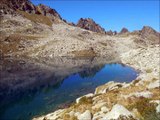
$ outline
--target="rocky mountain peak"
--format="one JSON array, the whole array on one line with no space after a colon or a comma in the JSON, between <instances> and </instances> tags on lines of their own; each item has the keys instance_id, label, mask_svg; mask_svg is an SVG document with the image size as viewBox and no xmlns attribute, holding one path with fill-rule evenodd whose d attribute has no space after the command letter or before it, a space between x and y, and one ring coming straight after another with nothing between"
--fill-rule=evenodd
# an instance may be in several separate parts
<instances>
[{"instance_id":1,"label":"rocky mountain peak","mask_svg":"<svg viewBox=\"0 0 160 120\"><path fill-rule=\"evenodd\" d=\"M76 26L81 27L81 28L95 32L101 33L105 33L105 29L103 28L94 21L93 19L89 18L80 18L80 19L77 24Z\"/></svg>"},{"instance_id":2,"label":"rocky mountain peak","mask_svg":"<svg viewBox=\"0 0 160 120\"><path fill-rule=\"evenodd\" d=\"M159 36L159 33L155 30L152 28L148 26L144 26L141 31L141 35L144 37L148 35L148 34L152 35L150 34L157 36Z\"/></svg>"},{"instance_id":3,"label":"rocky mountain peak","mask_svg":"<svg viewBox=\"0 0 160 120\"><path fill-rule=\"evenodd\" d=\"M12 14L14 12L15 14L17 10L23 11L29 13L38 14L42 14L42 15L50 17L55 19L56 18L60 19L61 21L62 19L61 17L56 10L42 4L40 4L37 6L36 6L33 4L28 0L3 0L1 1L0 2L1 5L0 10L1 10L0 13L3 14Z\"/></svg>"},{"instance_id":4,"label":"rocky mountain peak","mask_svg":"<svg viewBox=\"0 0 160 120\"><path fill-rule=\"evenodd\" d=\"M128 33L129 32L127 28L122 28L122 31L121 29L120 34Z\"/></svg>"},{"instance_id":5,"label":"rocky mountain peak","mask_svg":"<svg viewBox=\"0 0 160 120\"><path fill-rule=\"evenodd\" d=\"M41 14L45 16L48 16L53 17L53 16L58 18L61 19L63 19L61 17L56 10L49 7L45 5L41 4L40 3L37 7L36 5L36 12L37 14Z\"/></svg>"}]
</instances>

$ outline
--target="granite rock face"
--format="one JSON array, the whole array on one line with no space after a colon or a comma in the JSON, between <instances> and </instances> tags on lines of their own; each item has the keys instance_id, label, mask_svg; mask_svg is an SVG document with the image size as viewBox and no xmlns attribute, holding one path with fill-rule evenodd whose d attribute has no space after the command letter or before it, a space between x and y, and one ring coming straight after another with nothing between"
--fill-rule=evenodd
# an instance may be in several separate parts
<instances>
[{"instance_id":1,"label":"granite rock face","mask_svg":"<svg viewBox=\"0 0 160 120\"><path fill-rule=\"evenodd\" d=\"M84 29L99 33L104 33L102 34L106 33L104 28L103 28L94 21L93 19L89 18L84 18L86 19L82 18L78 21L78 22L76 26L77 26Z\"/></svg>"}]
</instances>

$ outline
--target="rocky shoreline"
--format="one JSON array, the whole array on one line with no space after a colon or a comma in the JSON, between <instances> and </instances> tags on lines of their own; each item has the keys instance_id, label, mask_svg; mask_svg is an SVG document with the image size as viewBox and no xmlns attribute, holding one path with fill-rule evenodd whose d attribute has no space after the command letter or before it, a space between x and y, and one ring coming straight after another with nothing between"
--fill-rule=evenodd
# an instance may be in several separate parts
<instances>
[{"instance_id":1,"label":"rocky shoreline","mask_svg":"<svg viewBox=\"0 0 160 120\"><path fill-rule=\"evenodd\" d=\"M41 117L33 118L33 120L112 120L110 119L119 120L141 120L145 119L152 120L150 119L158 120L160 117L160 103L159 86L160 88L159 79L159 45L151 45L147 47L134 49L124 53L120 55L122 63L126 64L140 71L139 75L136 80L130 83L116 83L112 81L96 88L95 93L90 93L79 98L68 108L64 109L60 109L54 112Z\"/></svg>"}]
</instances>

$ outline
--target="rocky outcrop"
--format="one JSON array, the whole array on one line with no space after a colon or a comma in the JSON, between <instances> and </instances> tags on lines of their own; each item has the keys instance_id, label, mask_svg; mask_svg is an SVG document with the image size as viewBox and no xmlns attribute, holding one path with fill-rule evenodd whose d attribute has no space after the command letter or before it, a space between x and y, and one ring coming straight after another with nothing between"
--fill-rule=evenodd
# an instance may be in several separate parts
<instances>
[{"instance_id":1,"label":"rocky outcrop","mask_svg":"<svg viewBox=\"0 0 160 120\"><path fill-rule=\"evenodd\" d=\"M106 31L106 35L111 35L109 36L116 35L117 35L117 31L108 30L110 31Z\"/></svg>"},{"instance_id":2,"label":"rocky outcrop","mask_svg":"<svg viewBox=\"0 0 160 120\"><path fill-rule=\"evenodd\" d=\"M112 36L110 35L114 35L113 34L112 30L110 30L106 32L106 34Z\"/></svg>"},{"instance_id":3,"label":"rocky outcrop","mask_svg":"<svg viewBox=\"0 0 160 120\"><path fill-rule=\"evenodd\" d=\"M81 18L78 22L76 26L77 26L84 29L99 33L103 33L104 34L105 33L105 29L103 28L99 25L92 19L88 18L85 19Z\"/></svg>"},{"instance_id":4,"label":"rocky outcrop","mask_svg":"<svg viewBox=\"0 0 160 120\"><path fill-rule=\"evenodd\" d=\"M127 119L125 120L129 119L128 120L131 118L135 118L134 117L133 113L132 113L125 108L124 106L117 104L116 105L115 104L110 112L109 112L101 119L99 120L113 120L111 119L117 120L121 117L122 118L123 116L124 120Z\"/></svg>"},{"instance_id":5,"label":"rocky outcrop","mask_svg":"<svg viewBox=\"0 0 160 120\"><path fill-rule=\"evenodd\" d=\"M160 42L160 38L159 40L160 36L160 33L155 30L152 28L148 26L145 26L141 29L143 30L140 30L133 33L139 36L139 39L138 39L134 41L138 44L147 46L149 44L154 45L155 44L159 44Z\"/></svg>"},{"instance_id":6,"label":"rocky outcrop","mask_svg":"<svg viewBox=\"0 0 160 120\"><path fill-rule=\"evenodd\" d=\"M20 10L25 11L31 13L35 10L36 7L28 0L3 0L0 2L1 6L1 14L5 13L3 14L9 14L14 12L15 14L16 12L16 10Z\"/></svg>"},{"instance_id":7,"label":"rocky outcrop","mask_svg":"<svg viewBox=\"0 0 160 120\"><path fill-rule=\"evenodd\" d=\"M37 6L36 6L33 4L28 0L2 0L0 3L1 4L0 11L1 14L11 14L16 13L14 14L18 13L16 11L18 10L23 11L29 13L41 15L47 16L47 17L51 18L52 21L56 20L54 19L58 19L62 20L61 16L60 16L56 10L42 4L40 4Z\"/></svg>"},{"instance_id":8,"label":"rocky outcrop","mask_svg":"<svg viewBox=\"0 0 160 120\"><path fill-rule=\"evenodd\" d=\"M56 10L42 4L38 4L40 5L36 6L36 14L41 14L45 16L51 17L55 17L61 19L63 19L61 17Z\"/></svg>"},{"instance_id":9,"label":"rocky outcrop","mask_svg":"<svg viewBox=\"0 0 160 120\"><path fill-rule=\"evenodd\" d=\"M129 33L127 32L129 32L127 28L122 28L122 29L119 34Z\"/></svg>"},{"instance_id":10,"label":"rocky outcrop","mask_svg":"<svg viewBox=\"0 0 160 120\"><path fill-rule=\"evenodd\" d=\"M152 35L156 37L159 37L159 33L155 30L152 28L148 26L144 26L141 31L141 36L142 38L146 38L150 35Z\"/></svg>"}]
</instances>

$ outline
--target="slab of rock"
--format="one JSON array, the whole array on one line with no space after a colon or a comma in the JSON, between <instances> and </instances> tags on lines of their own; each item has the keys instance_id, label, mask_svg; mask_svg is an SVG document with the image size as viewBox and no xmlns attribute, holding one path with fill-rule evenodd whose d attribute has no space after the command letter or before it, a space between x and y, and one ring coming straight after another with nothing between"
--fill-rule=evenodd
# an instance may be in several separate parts
<instances>
[{"instance_id":1,"label":"slab of rock","mask_svg":"<svg viewBox=\"0 0 160 120\"><path fill-rule=\"evenodd\" d=\"M95 93L96 94L102 93L106 93L108 91L114 90L124 86L126 83L120 83L112 81L111 81L107 83L106 84L96 88Z\"/></svg>"},{"instance_id":2,"label":"slab of rock","mask_svg":"<svg viewBox=\"0 0 160 120\"><path fill-rule=\"evenodd\" d=\"M90 111L88 110L85 111L85 112L81 114L77 117L78 119L79 120L91 120L92 119L92 115Z\"/></svg>"},{"instance_id":3,"label":"slab of rock","mask_svg":"<svg viewBox=\"0 0 160 120\"><path fill-rule=\"evenodd\" d=\"M83 96L76 99L76 103L78 104L81 99L81 98L86 97L86 98L93 97L94 94L93 93L89 93L89 94Z\"/></svg>"},{"instance_id":4,"label":"slab of rock","mask_svg":"<svg viewBox=\"0 0 160 120\"><path fill-rule=\"evenodd\" d=\"M130 93L129 95L125 95L122 97L127 98L134 97L138 97L151 98L153 94L154 93L152 93L148 91L141 91L143 92L138 92Z\"/></svg>"},{"instance_id":5,"label":"slab of rock","mask_svg":"<svg viewBox=\"0 0 160 120\"><path fill-rule=\"evenodd\" d=\"M98 109L104 106L105 104L106 106L106 102L99 102L101 103L96 103L93 107L92 105L92 109Z\"/></svg>"},{"instance_id":6,"label":"slab of rock","mask_svg":"<svg viewBox=\"0 0 160 120\"><path fill-rule=\"evenodd\" d=\"M121 116L124 116L125 118L134 117L133 113L132 113L125 108L124 106L117 104L116 105L115 104L110 112L109 112L101 119L99 120L106 120L117 119Z\"/></svg>"},{"instance_id":7,"label":"slab of rock","mask_svg":"<svg viewBox=\"0 0 160 120\"><path fill-rule=\"evenodd\" d=\"M157 81L150 83L147 87L148 89L152 89L160 87L160 81L158 79Z\"/></svg>"}]
</instances>

